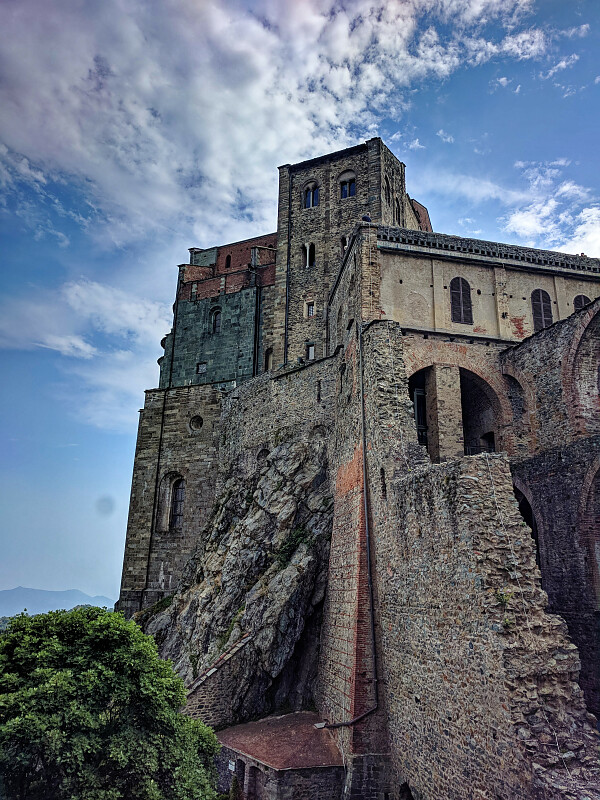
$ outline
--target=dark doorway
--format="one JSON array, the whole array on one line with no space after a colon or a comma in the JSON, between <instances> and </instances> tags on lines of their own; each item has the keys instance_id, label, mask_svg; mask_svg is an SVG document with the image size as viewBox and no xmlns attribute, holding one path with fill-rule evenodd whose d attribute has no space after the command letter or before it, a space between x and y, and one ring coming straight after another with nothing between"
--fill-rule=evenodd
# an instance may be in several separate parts
<instances>
[{"instance_id":1,"label":"dark doorway","mask_svg":"<svg viewBox=\"0 0 600 800\"><path fill-rule=\"evenodd\" d=\"M415 800L409 786L407 782L401 785L399 792L399 800Z\"/></svg>"},{"instance_id":2,"label":"dark doorway","mask_svg":"<svg viewBox=\"0 0 600 800\"><path fill-rule=\"evenodd\" d=\"M425 385L426 375L426 370L419 371L409 378L409 392L414 408L414 415L417 432L418 442L423 445L427 445L427 424L426 401Z\"/></svg>"},{"instance_id":3,"label":"dark doorway","mask_svg":"<svg viewBox=\"0 0 600 800\"><path fill-rule=\"evenodd\" d=\"M539 543L538 529L533 511L529 502L523 493L515 487L513 487L515 498L517 499L519 511L523 519L532 531L532 535L535 542L536 552L536 562L541 573L541 563ZM544 582L542 577L542 587Z\"/></svg>"}]
</instances>

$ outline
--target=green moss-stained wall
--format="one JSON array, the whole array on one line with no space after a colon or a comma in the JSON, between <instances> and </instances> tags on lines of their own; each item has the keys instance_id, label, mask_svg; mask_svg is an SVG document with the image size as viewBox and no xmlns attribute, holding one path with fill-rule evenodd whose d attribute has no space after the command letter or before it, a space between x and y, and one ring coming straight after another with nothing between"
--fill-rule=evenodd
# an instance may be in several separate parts
<instances>
[{"instance_id":1,"label":"green moss-stained wall","mask_svg":"<svg viewBox=\"0 0 600 800\"><path fill-rule=\"evenodd\" d=\"M258 287L250 287L235 293L199 300L179 300L177 307L174 329L175 343L173 348L173 332L167 336L165 342L165 354L161 362L160 388L234 381L241 382L253 377L257 310L263 290ZM221 311L221 327L219 333L212 333L212 314L217 310Z\"/></svg>"}]
</instances>

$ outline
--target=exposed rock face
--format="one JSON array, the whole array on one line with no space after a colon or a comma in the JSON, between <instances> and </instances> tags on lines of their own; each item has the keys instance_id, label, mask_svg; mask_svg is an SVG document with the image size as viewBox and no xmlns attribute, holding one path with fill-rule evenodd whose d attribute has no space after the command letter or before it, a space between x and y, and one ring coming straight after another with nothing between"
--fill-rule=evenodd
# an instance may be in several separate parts
<instances>
[{"instance_id":1,"label":"exposed rock face","mask_svg":"<svg viewBox=\"0 0 600 800\"><path fill-rule=\"evenodd\" d=\"M269 452L262 450L249 468L246 457L235 460L220 479L217 500L194 557L188 563L179 589L167 610L139 615L145 630L156 637L162 657L170 658L187 685L246 633L250 640L237 656L234 696L228 699L232 717L219 722L225 724L283 708L299 709L312 706L313 683L316 673L322 604L324 599L333 512L333 504L327 474L327 451L323 432L310 440L281 444Z\"/></svg>"}]
</instances>

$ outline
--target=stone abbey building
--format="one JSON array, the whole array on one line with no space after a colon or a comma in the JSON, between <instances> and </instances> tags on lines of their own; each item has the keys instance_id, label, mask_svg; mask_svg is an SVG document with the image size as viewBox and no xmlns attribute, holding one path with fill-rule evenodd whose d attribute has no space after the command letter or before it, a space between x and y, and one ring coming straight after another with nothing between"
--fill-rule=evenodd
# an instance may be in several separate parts
<instances>
[{"instance_id":1,"label":"stone abbey building","mask_svg":"<svg viewBox=\"0 0 600 800\"><path fill-rule=\"evenodd\" d=\"M163 339L159 388L148 391L140 419L119 608L139 620L186 681L189 712L217 728L223 746L218 767L222 792L236 784L240 798L500 800L600 798L597 721L600 707L600 260L434 233L426 209L407 194L404 167L378 138L345 150L280 169L277 232L209 249L190 248L189 263L180 265L172 331Z\"/></svg>"}]
</instances>

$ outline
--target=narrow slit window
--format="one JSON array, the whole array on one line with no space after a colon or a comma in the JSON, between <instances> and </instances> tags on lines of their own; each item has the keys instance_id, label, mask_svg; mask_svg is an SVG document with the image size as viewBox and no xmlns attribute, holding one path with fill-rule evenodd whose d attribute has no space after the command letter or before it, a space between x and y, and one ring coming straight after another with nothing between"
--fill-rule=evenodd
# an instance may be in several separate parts
<instances>
[{"instance_id":1,"label":"narrow slit window","mask_svg":"<svg viewBox=\"0 0 600 800\"><path fill-rule=\"evenodd\" d=\"M228 270L231 268L231 255L228 254L226 258L225 268Z\"/></svg>"},{"instance_id":2,"label":"narrow slit window","mask_svg":"<svg viewBox=\"0 0 600 800\"><path fill-rule=\"evenodd\" d=\"M450 284L451 308L451 318L452 322L464 324L473 324L473 319L471 299L471 292L469 284L464 278L458 277L454 277Z\"/></svg>"},{"instance_id":3,"label":"narrow slit window","mask_svg":"<svg viewBox=\"0 0 600 800\"><path fill-rule=\"evenodd\" d=\"M314 302L311 301L306 304L307 317L310 318L314 317L315 313L315 306Z\"/></svg>"},{"instance_id":4,"label":"narrow slit window","mask_svg":"<svg viewBox=\"0 0 600 800\"><path fill-rule=\"evenodd\" d=\"M590 298L582 294L579 294L574 299L574 310L577 311L581 310L583 307L591 302Z\"/></svg>"},{"instance_id":5,"label":"narrow slit window","mask_svg":"<svg viewBox=\"0 0 600 800\"><path fill-rule=\"evenodd\" d=\"M181 530L183 523L183 513L185 497L185 481L181 478L173 482L172 490L171 503L170 522L169 527L173 530Z\"/></svg>"},{"instance_id":6,"label":"narrow slit window","mask_svg":"<svg viewBox=\"0 0 600 800\"><path fill-rule=\"evenodd\" d=\"M347 239L344 235L343 237L341 237L340 243L341 255L344 256L347 246Z\"/></svg>"},{"instance_id":7,"label":"narrow slit window","mask_svg":"<svg viewBox=\"0 0 600 800\"><path fill-rule=\"evenodd\" d=\"M551 300L549 294L545 290L539 289L532 291L531 300L534 328L535 333L551 325L553 321L552 316Z\"/></svg>"},{"instance_id":8,"label":"narrow slit window","mask_svg":"<svg viewBox=\"0 0 600 800\"><path fill-rule=\"evenodd\" d=\"M221 312L217 310L212 313L211 328L213 334L218 334L221 330L221 321L222 317Z\"/></svg>"},{"instance_id":9,"label":"narrow slit window","mask_svg":"<svg viewBox=\"0 0 600 800\"><path fill-rule=\"evenodd\" d=\"M315 356L315 345L313 344L307 344L306 349L306 357L307 361L314 360Z\"/></svg>"},{"instance_id":10,"label":"narrow slit window","mask_svg":"<svg viewBox=\"0 0 600 800\"><path fill-rule=\"evenodd\" d=\"M264 364L266 372L272 370L273 364L273 348L268 348L265 352L265 360Z\"/></svg>"}]
</instances>

